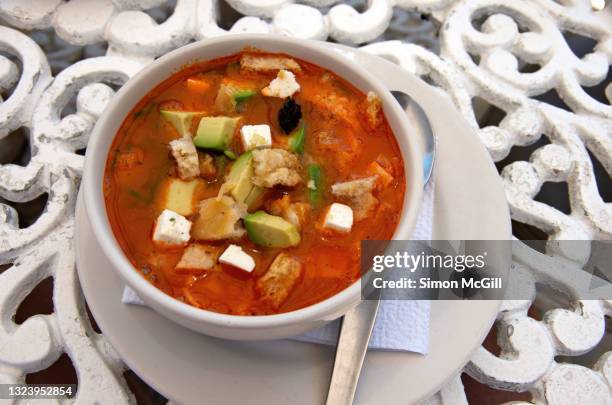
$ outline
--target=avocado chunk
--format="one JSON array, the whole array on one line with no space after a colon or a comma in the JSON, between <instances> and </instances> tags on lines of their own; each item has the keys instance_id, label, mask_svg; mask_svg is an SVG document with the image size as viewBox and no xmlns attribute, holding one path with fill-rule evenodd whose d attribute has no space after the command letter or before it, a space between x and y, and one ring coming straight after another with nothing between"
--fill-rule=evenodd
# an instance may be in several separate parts
<instances>
[{"instance_id":1,"label":"avocado chunk","mask_svg":"<svg viewBox=\"0 0 612 405\"><path fill-rule=\"evenodd\" d=\"M258 245L271 248L284 248L299 245L301 238L296 226L280 217L271 215L263 211L258 211L254 213L247 215L244 222L248 237L253 242Z\"/></svg>"},{"instance_id":2,"label":"avocado chunk","mask_svg":"<svg viewBox=\"0 0 612 405\"><path fill-rule=\"evenodd\" d=\"M181 137L188 135L191 136L191 129L193 120L204 115L204 113L200 112L177 111L171 110L160 110L161 116L171 124L177 131Z\"/></svg>"},{"instance_id":3,"label":"avocado chunk","mask_svg":"<svg viewBox=\"0 0 612 405\"><path fill-rule=\"evenodd\" d=\"M253 184L253 188L246 198L244 202L247 206L248 210L253 210L263 204L263 200L267 190L263 187L258 186Z\"/></svg>"},{"instance_id":4,"label":"avocado chunk","mask_svg":"<svg viewBox=\"0 0 612 405\"><path fill-rule=\"evenodd\" d=\"M252 152L248 152L241 155L234 163L229 173L227 182L234 185L231 189L230 194L237 202L245 202L253 187L251 180L253 174L252 157Z\"/></svg>"},{"instance_id":5,"label":"avocado chunk","mask_svg":"<svg viewBox=\"0 0 612 405\"><path fill-rule=\"evenodd\" d=\"M202 182L199 180L184 181L176 178L170 178L163 186L161 190L160 203L162 208L171 210L183 216L188 216L194 213L195 209L194 199L197 188Z\"/></svg>"},{"instance_id":6,"label":"avocado chunk","mask_svg":"<svg viewBox=\"0 0 612 405\"><path fill-rule=\"evenodd\" d=\"M193 140L196 147L211 149L221 151L225 151L229 146L233 137L237 124L241 117L228 117L220 116L218 117L203 117L200 121L196 135Z\"/></svg>"},{"instance_id":7,"label":"avocado chunk","mask_svg":"<svg viewBox=\"0 0 612 405\"><path fill-rule=\"evenodd\" d=\"M265 192L265 188L254 185L251 181L253 175L252 156L252 152L243 153L234 163L227 178L228 183L235 185L231 188L230 194L236 201L245 203L249 209L252 209L261 203L261 199Z\"/></svg>"}]
</instances>

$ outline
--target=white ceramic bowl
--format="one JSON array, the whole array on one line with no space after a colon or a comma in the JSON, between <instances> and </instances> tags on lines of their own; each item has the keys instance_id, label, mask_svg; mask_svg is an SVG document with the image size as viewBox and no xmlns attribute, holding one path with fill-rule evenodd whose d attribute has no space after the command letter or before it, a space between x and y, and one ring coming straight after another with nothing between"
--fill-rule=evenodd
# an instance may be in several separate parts
<instances>
[{"instance_id":1,"label":"white ceramic bowl","mask_svg":"<svg viewBox=\"0 0 612 405\"><path fill-rule=\"evenodd\" d=\"M152 89L184 66L193 62L209 60L236 53L247 47L254 47L265 51L285 53L323 67L336 73L364 92L372 90L380 96L387 119L396 137L403 155L407 184L401 219L394 235L395 239L407 239L412 232L420 206L422 194L422 177L421 160L417 140L410 136L413 131L400 106L382 83L358 65L319 42L300 40L277 36L244 34L227 36L197 42L173 51L150 64L121 88L95 126L87 149L83 185L84 199L88 216L95 234L105 254L121 277L142 299L145 303L169 319L193 330L217 337L242 340L276 339L299 334L324 324L339 317L360 302L360 281L320 303L299 310L275 315L259 316L239 316L222 314L195 308L167 295L145 280L134 268L116 241L108 220L102 189L104 170L109 149L118 129L132 108Z\"/></svg>"}]
</instances>

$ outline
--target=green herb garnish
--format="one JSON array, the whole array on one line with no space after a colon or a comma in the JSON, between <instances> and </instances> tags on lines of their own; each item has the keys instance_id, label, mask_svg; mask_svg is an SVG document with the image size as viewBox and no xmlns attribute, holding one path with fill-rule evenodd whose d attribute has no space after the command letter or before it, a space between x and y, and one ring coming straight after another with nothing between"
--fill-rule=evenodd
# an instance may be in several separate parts
<instances>
[{"instance_id":1,"label":"green herb garnish","mask_svg":"<svg viewBox=\"0 0 612 405\"><path fill-rule=\"evenodd\" d=\"M301 155L304 151L305 137L305 128L303 124L293 131L293 133L289 136L288 143L289 149L293 152Z\"/></svg>"}]
</instances>

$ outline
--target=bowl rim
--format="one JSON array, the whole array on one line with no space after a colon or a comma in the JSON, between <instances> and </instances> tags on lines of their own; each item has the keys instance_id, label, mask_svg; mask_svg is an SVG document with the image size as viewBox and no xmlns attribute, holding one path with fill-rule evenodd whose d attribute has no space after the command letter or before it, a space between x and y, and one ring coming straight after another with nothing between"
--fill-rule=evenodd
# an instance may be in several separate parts
<instances>
[{"instance_id":1,"label":"bowl rim","mask_svg":"<svg viewBox=\"0 0 612 405\"><path fill-rule=\"evenodd\" d=\"M417 141L408 134L414 129L400 107L384 84L365 69L321 42L266 34L230 34L200 41L175 49L144 67L121 87L96 123L91 135L86 153L83 174L83 185L85 207L95 236L115 270L121 277L147 304L154 302L173 314L191 321L238 329L276 328L316 320L332 320L342 315L339 311L343 308L349 308L359 303L361 296L360 279L356 281L345 289L317 303L292 311L278 314L245 316L219 313L195 307L171 297L150 283L136 270L119 245L110 226L102 190L102 184L108 153L113 140L126 117L135 105L130 105L127 110L120 105L125 95L133 91L139 93L143 89L138 101L157 86L159 82L150 84L148 77L167 65L174 66L176 71L206 58L184 60L186 56L194 51L221 45L238 46L242 49L252 47L266 51L281 47L286 51L273 50L269 52L283 52L290 56L299 51L314 52L322 59L360 76L381 99L384 112L388 120L393 116L400 129L392 128L401 152L406 173L407 185L400 219L393 236L395 240L399 234L408 235L412 233L421 204L423 190L422 173ZM320 66L327 63L318 62L296 55L299 58ZM112 134L111 141L105 149L103 143ZM105 129L114 124L117 130L110 131ZM216 58L235 53L229 52L212 57ZM405 138L406 147L402 147L401 136ZM343 78L347 75L338 73L334 72Z\"/></svg>"}]
</instances>

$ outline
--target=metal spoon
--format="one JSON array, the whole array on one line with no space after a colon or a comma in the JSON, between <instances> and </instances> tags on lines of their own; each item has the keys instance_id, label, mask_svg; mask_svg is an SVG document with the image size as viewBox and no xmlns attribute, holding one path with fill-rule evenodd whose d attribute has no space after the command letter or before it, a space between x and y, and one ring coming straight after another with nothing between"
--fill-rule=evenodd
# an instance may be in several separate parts
<instances>
[{"instance_id":1,"label":"metal spoon","mask_svg":"<svg viewBox=\"0 0 612 405\"><path fill-rule=\"evenodd\" d=\"M338 343L326 405L348 405L352 404L368 344L375 321L380 300L366 300L345 314L342 318ZM430 122L422 108L405 93L393 90L392 93L404 110L416 130L416 136L420 137L424 146L423 166L424 186L428 183L432 174L435 157L435 139Z\"/></svg>"},{"instance_id":2,"label":"metal spoon","mask_svg":"<svg viewBox=\"0 0 612 405\"><path fill-rule=\"evenodd\" d=\"M352 404L358 381L379 305L380 300L366 300L345 314L342 319L335 360L327 398L326 405L348 405Z\"/></svg>"},{"instance_id":3,"label":"metal spoon","mask_svg":"<svg viewBox=\"0 0 612 405\"><path fill-rule=\"evenodd\" d=\"M435 139L430 122L422 108L409 96L403 92L395 91L391 91L393 95L404 110L408 118L413 124L416 130L416 136L420 137L424 146L423 166L424 186L430 180L434 165L435 155Z\"/></svg>"}]
</instances>

